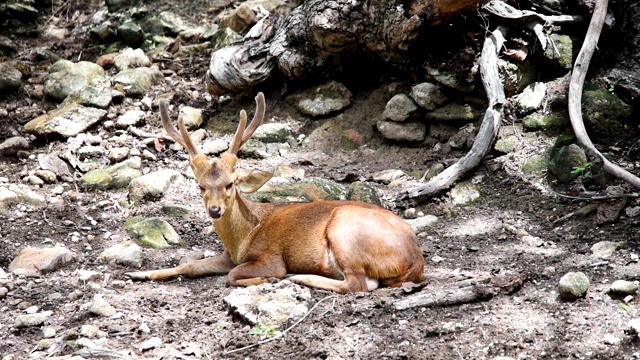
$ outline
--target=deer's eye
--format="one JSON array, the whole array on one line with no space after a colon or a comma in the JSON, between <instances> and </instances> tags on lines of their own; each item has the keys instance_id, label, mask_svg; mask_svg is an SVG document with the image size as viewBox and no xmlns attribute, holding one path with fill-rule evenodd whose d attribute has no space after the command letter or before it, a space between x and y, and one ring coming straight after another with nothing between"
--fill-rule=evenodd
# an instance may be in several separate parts
<instances>
[{"instance_id":1,"label":"deer's eye","mask_svg":"<svg viewBox=\"0 0 640 360\"><path fill-rule=\"evenodd\" d=\"M233 182L229 183L228 183L225 188L227 192L228 191L232 191L231 190L233 186Z\"/></svg>"},{"instance_id":2,"label":"deer's eye","mask_svg":"<svg viewBox=\"0 0 640 360\"><path fill-rule=\"evenodd\" d=\"M206 190L203 186L199 186L199 190L202 192L204 192Z\"/></svg>"}]
</instances>

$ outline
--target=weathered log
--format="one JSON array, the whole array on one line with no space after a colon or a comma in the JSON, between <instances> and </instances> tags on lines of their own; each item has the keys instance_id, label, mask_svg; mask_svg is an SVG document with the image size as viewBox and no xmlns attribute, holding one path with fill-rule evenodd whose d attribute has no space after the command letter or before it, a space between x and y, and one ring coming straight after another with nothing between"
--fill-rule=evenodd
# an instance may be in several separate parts
<instances>
[{"instance_id":1,"label":"weathered log","mask_svg":"<svg viewBox=\"0 0 640 360\"><path fill-rule=\"evenodd\" d=\"M473 279L451 284L439 290L427 292L423 291L396 301L392 303L393 308L400 310L421 306L427 306L431 307L442 306L447 306L484 300L502 293L509 294L517 290L523 285L527 278L527 273L514 274L510 273L501 273L490 277L486 277L477 279Z\"/></svg>"},{"instance_id":2,"label":"weathered log","mask_svg":"<svg viewBox=\"0 0 640 360\"><path fill-rule=\"evenodd\" d=\"M416 188L409 190L408 194L409 198L417 202L423 201L436 194L451 187L456 181L463 177L476 167L489 152L494 143L497 136L502 116L503 107L506 100L503 86L498 74L497 55L505 41L503 33L504 29L499 27L485 41L480 60L480 72L482 81L489 100L489 104L476 138L470 151L456 163L448 168L425 184Z\"/></svg>"},{"instance_id":3,"label":"weathered log","mask_svg":"<svg viewBox=\"0 0 640 360\"><path fill-rule=\"evenodd\" d=\"M307 0L285 17L274 14L270 14L255 25L240 43L228 46L213 52L205 80L207 91L214 95L245 91L269 78L276 67L289 79L307 79L335 71L341 57L361 53L365 53L391 63L409 63L408 48L418 37L423 28L470 4L476 3L481 0L442 0L412 1L405 6L403 1L373 0L343 1Z\"/></svg>"}]
</instances>

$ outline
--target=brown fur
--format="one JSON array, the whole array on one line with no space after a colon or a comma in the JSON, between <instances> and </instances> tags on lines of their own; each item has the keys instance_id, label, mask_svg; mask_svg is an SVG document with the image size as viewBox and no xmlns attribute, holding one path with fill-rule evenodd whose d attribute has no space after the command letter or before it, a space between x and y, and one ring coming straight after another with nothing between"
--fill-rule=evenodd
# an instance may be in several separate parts
<instances>
[{"instance_id":1,"label":"brown fur","mask_svg":"<svg viewBox=\"0 0 640 360\"><path fill-rule=\"evenodd\" d=\"M347 201L325 201L277 204L251 202L238 193L257 191L272 175L264 171L236 169L236 152L250 137L264 117L264 96L260 93L256 98L256 115L246 130L246 113L241 114L240 123L230 150L210 162L193 144L181 120L179 120L180 133L170 124L165 103L161 103L161 115L164 127L172 137L189 151L192 166L201 190L206 209L218 217L213 219L214 226L225 247L224 253L215 257L194 261L169 269L129 273L130 278L157 280L179 275L196 276L228 273L228 284L246 286L268 282L270 278L283 278L288 274L294 274L289 280L308 286L343 293L367 291L380 286L399 286L404 282L421 282L423 274L424 260L413 229L404 221L389 211L367 203Z\"/></svg>"}]
</instances>

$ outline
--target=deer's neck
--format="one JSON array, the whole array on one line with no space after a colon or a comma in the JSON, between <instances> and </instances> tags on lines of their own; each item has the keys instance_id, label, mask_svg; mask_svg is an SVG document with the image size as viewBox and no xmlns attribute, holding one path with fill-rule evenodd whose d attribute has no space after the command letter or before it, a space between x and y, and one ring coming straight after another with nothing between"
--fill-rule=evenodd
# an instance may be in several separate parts
<instances>
[{"instance_id":1,"label":"deer's neck","mask_svg":"<svg viewBox=\"0 0 640 360\"><path fill-rule=\"evenodd\" d=\"M259 225L262 219L268 212L268 204L256 203L250 201L246 199L239 194L236 194L236 198L231 207L227 209L221 218L213 221L214 227L235 265L239 263L238 258L250 237L250 232Z\"/></svg>"}]
</instances>

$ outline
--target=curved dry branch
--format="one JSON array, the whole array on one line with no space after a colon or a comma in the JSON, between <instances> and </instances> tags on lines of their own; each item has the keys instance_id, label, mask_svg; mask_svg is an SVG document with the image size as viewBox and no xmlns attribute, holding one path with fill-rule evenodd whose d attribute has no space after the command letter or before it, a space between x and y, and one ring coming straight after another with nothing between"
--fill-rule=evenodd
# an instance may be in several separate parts
<instances>
[{"instance_id":1,"label":"curved dry branch","mask_svg":"<svg viewBox=\"0 0 640 360\"><path fill-rule=\"evenodd\" d=\"M588 135L582 118L581 99L583 86L591 58L598 42L605 18L608 4L608 0L597 0L594 9L591 21L582 47L577 57L571 77L569 88L568 108L570 119L575 135L582 146L586 148L591 155L603 163L603 170L621 179L640 189L640 178L612 163L601 154L595 147Z\"/></svg>"},{"instance_id":2,"label":"curved dry branch","mask_svg":"<svg viewBox=\"0 0 640 360\"><path fill-rule=\"evenodd\" d=\"M489 152L496 139L502 116L503 107L506 100L503 86L498 74L497 55L505 40L503 27L499 27L485 40L480 60L480 72L482 81L489 100L489 105L486 111L481 125L471 150L455 164L451 166L424 185L408 191L408 197L417 202L423 201L436 194L451 187L454 183L476 167Z\"/></svg>"}]
</instances>

